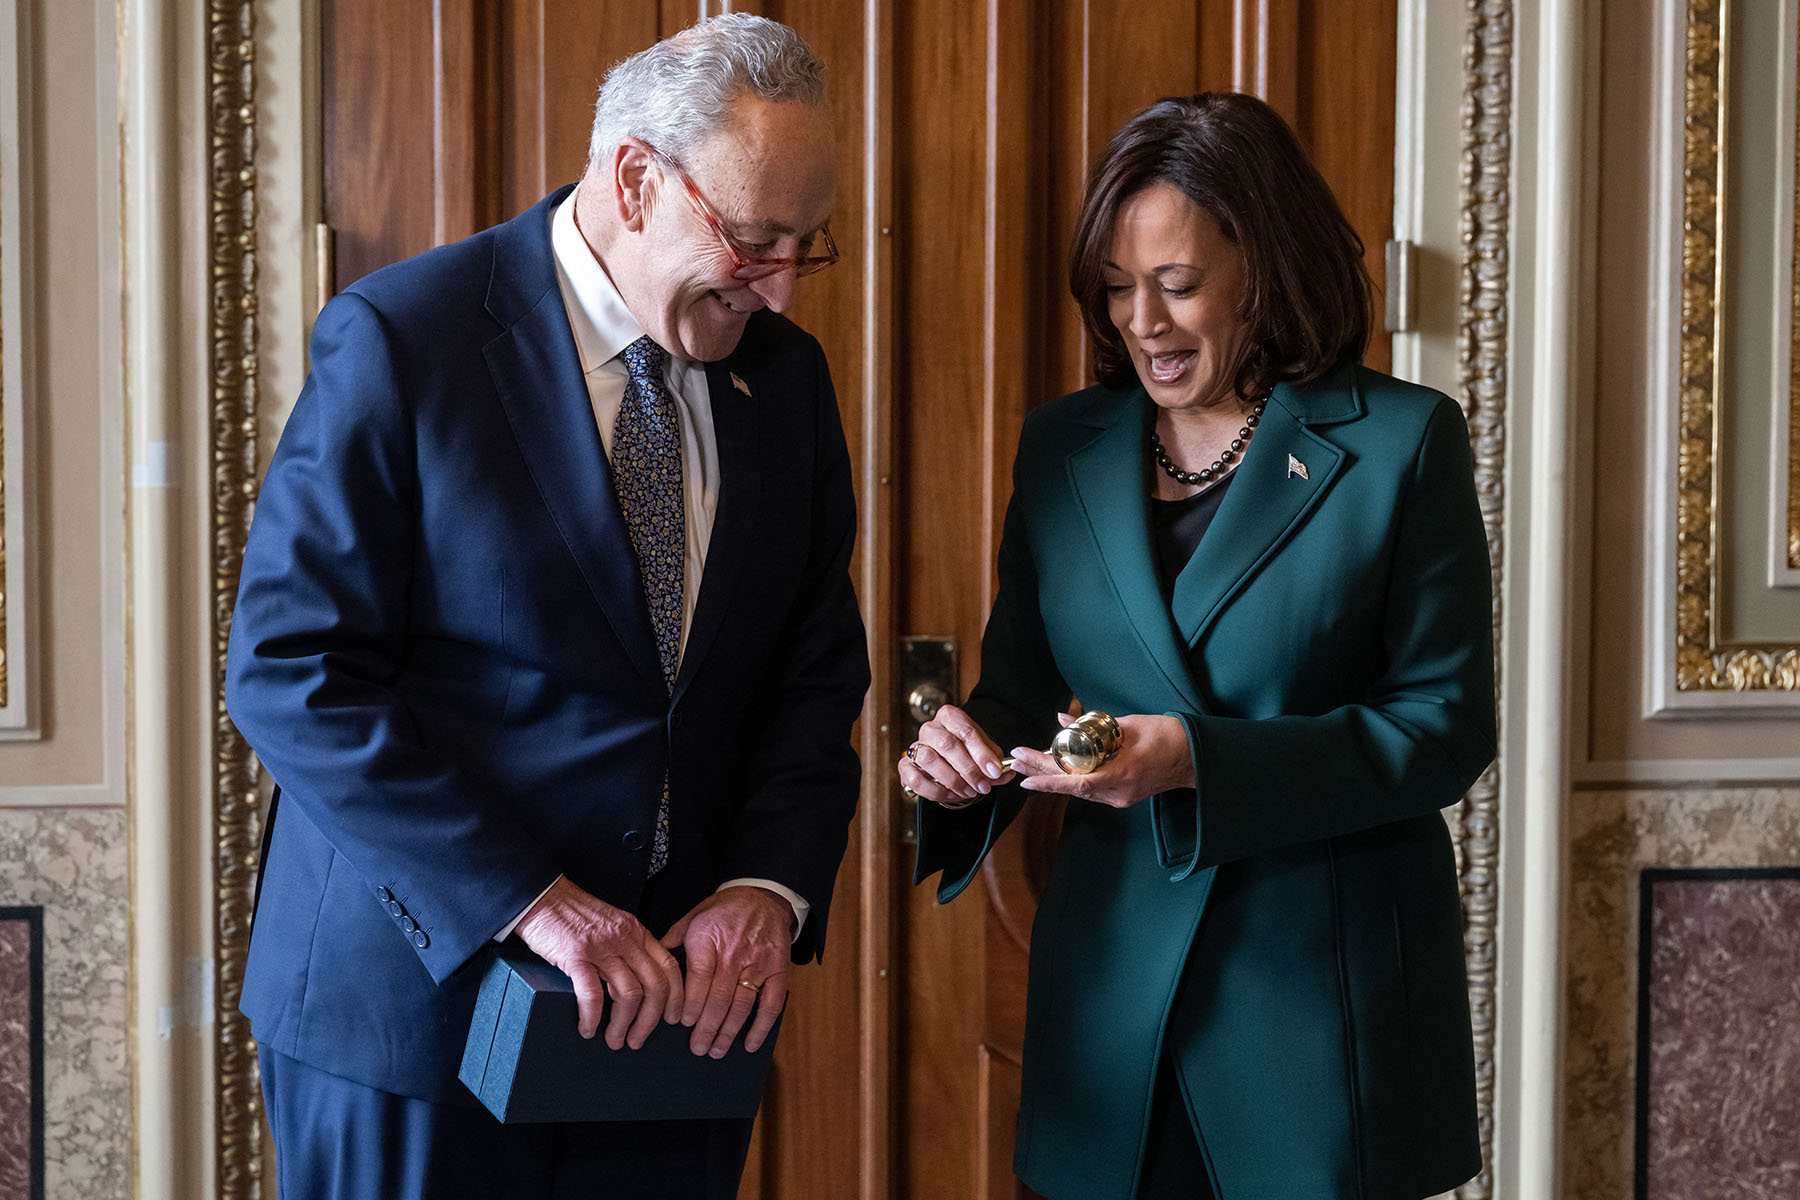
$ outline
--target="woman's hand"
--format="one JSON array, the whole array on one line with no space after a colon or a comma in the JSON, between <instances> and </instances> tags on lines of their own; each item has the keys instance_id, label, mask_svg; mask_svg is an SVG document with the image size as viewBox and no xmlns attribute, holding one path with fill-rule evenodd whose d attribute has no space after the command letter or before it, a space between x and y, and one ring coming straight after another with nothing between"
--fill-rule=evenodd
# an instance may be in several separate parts
<instances>
[{"instance_id":1,"label":"woman's hand","mask_svg":"<svg viewBox=\"0 0 1800 1200\"><path fill-rule=\"evenodd\" d=\"M1011 780L1013 773L1002 765L1000 751L973 720L959 708L945 704L920 729L918 738L896 765L901 784L917 796L947 808L962 808L990 791L994 784Z\"/></svg>"},{"instance_id":2,"label":"woman's hand","mask_svg":"<svg viewBox=\"0 0 1800 1200\"><path fill-rule=\"evenodd\" d=\"M1072 797L1121 809L1130 807L1148 797L1164 791L1195 786L1193 764L1184 725L1172 716L1129 715L1116 718L1122 732L1117 757L1087 775L1065 773L1048 752L1019 747L1012 752L1015 769L1024 777L1020 786L1027 791L1062 793ZM1073 716L1058 714L1064 727L1074 722Z\"/></svg>"}]
</instances>

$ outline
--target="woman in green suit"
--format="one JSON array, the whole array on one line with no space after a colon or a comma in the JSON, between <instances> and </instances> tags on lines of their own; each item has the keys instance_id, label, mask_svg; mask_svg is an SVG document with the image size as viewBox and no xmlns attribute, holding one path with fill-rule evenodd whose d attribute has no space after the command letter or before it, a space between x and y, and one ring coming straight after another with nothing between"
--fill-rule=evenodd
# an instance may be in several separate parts
<instances>
[{"instance_id":1,"label":"woman in green suit","mask_svg":"<svg viewBox=\"0 0 1800 1200\"><path fill-rule=\"evenodd\" d=\"M1360 241L1282 118L1250 96L1208 94L1159 102L1127 123L1094 166L1069 273L1095 352L1100 384L1034 410L1023 428L998 563L1000 589L983 639L980 681L964 708L942 708L897 766L902 785L921 800L918 878L942 871L940 901L960 893L997 837L1036 792L1072 798L1033 933L1016 1169L1028 1185L1058 1200L1133 1200L1138 1197L1411 1200L1458 1186L1481 1167L1461 916L1452 846L1439 810L1456 802L1496 753L1490 571L1464 416L1448 396L1361 367L1372 305ZM1117 757L1089 775L1064 774L1042 747L1075 705L1117 715L1123 736Z\"/></svg>"}]
</instances>

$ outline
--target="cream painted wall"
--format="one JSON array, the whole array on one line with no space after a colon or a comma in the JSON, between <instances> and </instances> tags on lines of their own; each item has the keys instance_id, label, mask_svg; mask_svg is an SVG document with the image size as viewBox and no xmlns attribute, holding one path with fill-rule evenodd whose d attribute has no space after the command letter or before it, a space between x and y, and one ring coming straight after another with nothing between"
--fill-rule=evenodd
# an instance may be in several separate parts
<instances>
[{"instance_id":1,"label":"cream painted wall","mask_svg":"<svg viewBox=\"0 0 1800 1200\"><path fill-rule=\"evenodd\" d=\"M0 13L17 12L25 152L20 172L29 223L20 233L26 272L31 390L5 401L28 406L34 589L14 600L32 607L33 735L0 739L0 904L42 907L44 935L45 1186L47 1196L123 1197L131 1194L133 1130L129 1040L130 894L126 780L125 573L118 85L114 0L19 0ZM24 479L7 478L8 498L23 499Z\"/></svg>"},{"instance_id":2,"label":"cream painted wall","mask_svg":"<svg viewBox=\"0 0 1800 1200\"><path fill-rule=\"evenodd\" d=\"M1580 623L1587 647L1578 676L1583 685L1585 721L1575 744L1578 773L1584 781L1653 783L1686 780L1800 781L1800 709L1791 717L1718 716L1648 717L1645 705L1653 639L1662 637L1648 600L1660 586L1653 549L1668 542L1673 530L1660 528L1653 510L1652 439L1666 363L1657 356L1657 315L1680 300L1653 271L1658 228L1652 203L1667 165L1659 161L1657 113L1667 110L1667 88L1681 83L1658 69L1663 55L1682 52L1666 40L1679 35L1680 4L1657 4L1658 20L1645 20L1642 5L1597 4L1600 35L1597 59L1597 273L1591 298L1596 324L1591 368L1583 380L1584 410L1590 433L1584 490L1591 503L1592 523L1582 567L1588 599ZM1766 16L1792 3L1738 6ZM1799 623L1785 631L1789 641L1800 642ZM1757 310L1764 323L1770 318L1767 301Z\"/></svg>"},{"instance_id":3,"label":"cream painted wall","mask_svg":"<svg viewBox=\"0 0 1800 1200\"><path fill-rule=\"evenodd\" d=\"M1586 510L1578 528L1580 597L1575 614L1577 706L1570 748L1578 783L1567 800L1569 891L1565 916L1566 964L1560 1194L1598 1200L1627 1200L1634 1187L1639 875L1650 867L1744 868L1800 864L1800 719L1728 710L1647 716L1657 639L1674 636L1658 624L1659 589L1674 587L1660 573L1675 532L1656 507L1676 459L1659 459L1672 355L1659 326L1682 302L1662 254L1680 252L1679 212L1658 206L1658 191L1679 183L1683 75L1685 3L1663 0L1653 6L1589 0L1594 41L1589 99L1592 109L1594 278L1583 292L1593 316L1592 355L1580 382L1580 487ZM1791 25L1800 11L1794 0L1738 3L1739 86L1732 91L1740 128L1768 137L1785 105L1770 80L1774 54L1794 54ZM1754 266L1764 278L1739 292L1736 335L1728 330L1726 353L1749 344L1762 364L1746 359L1728 375L1726 403L1760 408L1727 420L1726 443L1768 423L1769 333L1776 314L1775 277L1787 267L1766 251ZM1758 214L1768 229L1774 173L1792 181L1791 143L1784 162L1761 161L1762 184L1753 190L1738 173L1733 204L1747 204L1738 233ZM1765 596L1752 617L1764 637L1800 643L1799 597ZM1754 533L1726 541L1740 592L1767 585L1763 555L1761 518ZM1738 488L1721 521L1742 523L1755 489ZM1729 492L1747 470L1742 447L1722 464Z\"/></svg>"},{"instance_id":4,"label":"cream painted wall","mask_svg":"<svg viewBox=\"0 0 1800 1200\"><path fill-rule=\"evenodd\" d=\"M123 534L120 400L116 81L109 5L19 0L26 154L21 171L32 227L21 231L31 290L25 296L33 373L31 394L6 399L30 407L31 437L24 449L32 469L34 529L28 530L36 560L36 587L14 603L28 606L36 635L33 651L35 737L0 739L0 804L124 803Z\"/></svg>"}]
</instances>

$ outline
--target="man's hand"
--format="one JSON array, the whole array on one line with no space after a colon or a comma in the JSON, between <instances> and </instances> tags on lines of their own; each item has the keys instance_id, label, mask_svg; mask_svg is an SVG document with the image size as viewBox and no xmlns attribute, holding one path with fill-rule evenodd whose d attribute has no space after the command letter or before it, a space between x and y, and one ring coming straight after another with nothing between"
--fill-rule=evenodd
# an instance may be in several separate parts
<instances>
[{"instance_id":1,"label":"man's hand","mask_svg":"<svg viewBox=\"0 0 1800 1200\"><path fill-rule=\"evenodd\" d=\"M605 903L560 876L519 922L516 931L530 949L571 977L578 1002L578 1025L581 1036L590 1039L597 1030L607 990L614 1002L604 1038L611 1049L640 1048L660 1019L672 1023L681 1017L684 991L678 963L633 915Z\"/></svg>"},{"instance_id":2,"label":"man's hand","mask_svg":"<svg viewBox=\"0 0 1800 1200\"><path fill-rule=\"evenodd\" d=\"M694 1028L689 1047L694 1054L723 1058L755 1006L756 1017L744 1039L745 1050L755 1052L767 1038L784 1006L791 965L794 910L786 899L758 886L731 886L709 896L673 926L661 941L666 948L685 944L687 974L682 1022Z\"/></svg>"}]
</instances>

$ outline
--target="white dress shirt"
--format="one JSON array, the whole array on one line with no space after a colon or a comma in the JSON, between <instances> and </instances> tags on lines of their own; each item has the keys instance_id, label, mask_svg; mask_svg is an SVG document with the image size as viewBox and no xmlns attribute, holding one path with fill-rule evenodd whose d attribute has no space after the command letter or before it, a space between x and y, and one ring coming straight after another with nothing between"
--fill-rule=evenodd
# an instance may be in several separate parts
<instances>
[{"instance_id":1,"label":"white dress shirt","mask_svg":"<svg viewBox=\"0 0 1800 1200\"><path fill-rule=\"evenodd\" d=\"M552 218L551 239L559 284L604 449L610 461L614 428L629 378L621 352L646 333L631 313L577 226L574 213L578 189L556 208ZM705 364L668 355L665 382L679 410L686 545L684 558L681 648L685 650L717 508L719 465ZM809 903L787 887L767 879L743 878L724 881L717 890L735 886L758 886L784 897L794 909L796 939L810 909ZM523 911L495 937L502 941L524 916Z\"/></svg>"}]
</instances>

